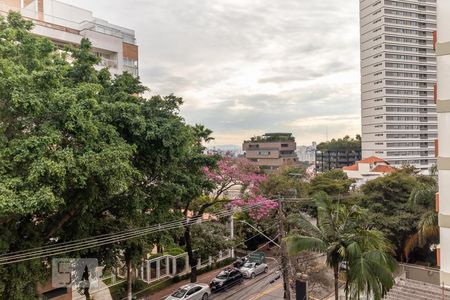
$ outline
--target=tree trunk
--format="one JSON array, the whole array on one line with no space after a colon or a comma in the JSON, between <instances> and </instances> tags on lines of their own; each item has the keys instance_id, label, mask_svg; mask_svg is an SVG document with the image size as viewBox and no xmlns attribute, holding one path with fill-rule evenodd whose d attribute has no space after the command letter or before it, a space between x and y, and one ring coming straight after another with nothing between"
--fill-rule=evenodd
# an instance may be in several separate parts
<instances>
[{"instance_id":1,"label":"tree trunk","mask_svg":"<svg viewBox=\"0 0 450 300\"><path fill-rule=\"evenodd\" d=\"M188 256L189 263L191 270L190 275L190 279L191 283L195 283L197 280L197 262L196 262L192 248L190 232L190 230L189 226L186 226L185 229L184 235L185 239L186 249Z\"/></svg>"},{"instance_id":2,"label":"tree trunk","mask_svg":"<svg viewBox=\"0 0 450 300\"><path fill-rule=\"evenodd\" d=\"M348 300L348 288L349 284L348 273L348 267L346 271L346 275L345 290L345 299Z\"/></svg>"},{"instance_id":3,"label":"tree trunk","mask_svg":"<svg viewBox=\"0 0 450 300\"><path fill-rule=\"evenodd\" d=\"M337 265L335 266L334 267L334 276L335 294L335 300L339 300L339 266Z\"/></svg>"},{"instance_id":4,"label":"tree trunk","mask_svg":"<svg viewBox=\"0 0 450 300\"><path fill-rule=\"evenodd\" d=\"M132 300L132 278L133 274L132 267L131 259L130 259L126 261L127 275L127 300Z\"/></svg>"}]
</instances>

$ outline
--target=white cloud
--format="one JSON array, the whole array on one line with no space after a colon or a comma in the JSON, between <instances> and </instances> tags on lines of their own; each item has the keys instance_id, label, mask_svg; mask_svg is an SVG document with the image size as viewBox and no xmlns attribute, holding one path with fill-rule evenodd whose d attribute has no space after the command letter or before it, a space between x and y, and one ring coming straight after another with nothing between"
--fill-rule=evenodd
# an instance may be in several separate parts
<instances>
[{"instance_id":1,"label":"white cloud","mask_svg":"<svg viewBox=\"0 0 450 300\"><path fill-rule=\"evenodd\" d=\"M184 98L185 104L182 111L187 121L194 123L202 123L214 130L217 144L240 144L244 138L267 131L280 131L293 132L300 144L325 139L324 128L328 126L329 137L348 134L353 135L360 131L359 120L360 103L359 70L359 25L357 1L263 0L128 0L125 5L123 0L65 0L71 4L92 10L95 15L116 24L135 28L140 49L140 72L142 81L155 93L165 94L174 93Z\"/></svg>"}]
</instances>

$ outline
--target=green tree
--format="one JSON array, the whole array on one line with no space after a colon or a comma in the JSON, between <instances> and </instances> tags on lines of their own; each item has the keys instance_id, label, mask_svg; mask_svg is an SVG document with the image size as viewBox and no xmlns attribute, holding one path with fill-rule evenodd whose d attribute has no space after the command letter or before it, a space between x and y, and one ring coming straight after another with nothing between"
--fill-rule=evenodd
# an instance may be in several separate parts
<instances>
[{"instance_id":1,"label":"green tree","mask_svg":"<svg viewBox=\"0 0 450 300\"><path fill-rule=\"evenodd\" d=\"M403 250L404 252L405 259L408 260L411 252L413 251L415 247L420 247L422 248L431 242L437 244L439 240L439 236L438 213L436 212L435 201L435 197L437 190L436 184L432 185L423 185L420 187L413 190L409 198L409 204L413 210L420 210L421 214L417 226L417 232L410 236L406 242Z\"/></svg>"},{"instance_id":2,"label":"green tree","mask_svg":"<svg viewBox=\"0 0 450 300\"><path fill-rule=\"evenodd\" d=\"M335 299L338 300L339 282L339 267L342 262L347 262L349 267L347 290L355 294L364 289L379 299L378 295L383 295L393 284L392 270L393 262L386 254L387 244L381 233L375 230L369 230L362 226L363 216L360 207L344 205L326 196L316 198L318 221L317 225L309 218L302 214L298 214L295 218L290 217L291 223L294 227L294 231L287 239L288 250L290 254L295 254L305 250L326 253L327 263L333 270L335 287Z\"/></svg>"},{"instance_id":3,"label":"green tree","mask_svg":"<svg viewBox=\"0 0 450 300\"><path fill-rule=\"evenodd\" d=\"M323 151L340 150L361 150L361 136L357 134L355 138L350 138L348 135L343 138L335 139L330 140L332 141L323 142L317 145L317 150Z\"/></svg>"},{"instance_id":4,"label":"green tree","mask_svg":"<svg viewBox=\"0 0 450 300\"><path fill-rule=\"evenodd\" d=\"M348 178L344 171L336 169L334 169L318 175L311 180L310 185L310 193L313 194L320 192L324 192L329 195L338 196L344 196L349 194L349 190L351 185L354 181Z\"/></svg>"},{"instance_id":5,"label":"green tree","mask_svg":"<svg viewBox=\"0 0 450 300\"><path fill-rule=\"evenodd\" d=\"M414 170L410 168L406 168L389 175L379 178L370 181L360 188L363 194L360 205L369 210L368 219L369 223L375 228L382 231L395 247L397 259L405 261L404 251L407 240L415 233L422 211L414 208L410 205L410 196L415 189L425 185L431 185L435 179L420 175Z\"/></svg>"},{"instance_id":6,"label":"green tree","mask_svg":"<svg viewBox=\"0 0 450 300\"><path fill-rule=\"evenodd\" d=\"M183 100L172 95L166 97L156 96L146 100L140 96L146 89L137 79L126 73L112 78L107 69L97 71L94 66L98 60L92 52L89 41L83 39L79 47L67 49L74 60L69 65L64 54L60 54L49 40L31 34L32 23L23 19L17 13L9 13L7 20L0 18L0 174L0 252L6 253L149 225L181 217L181 212L173 209L185 196L203 192L196 183L204 178L200 166L208 165L210 159L201 154L192 130L179 115L178 110ZM49 277L49 259L0 266L0 293L4 299L34 299L37 281L43 282ZM117 266L123 253L129 273L151 246L159 241L161 235L154 235L76 252L74 256L99 258L100 263L109 267Z\"/></svg>"},{"instance_id":7,"label":"green tree","mask_svg":"<svg viewBox=\"0 0 450 300\"><path fill-rule=\"evenodd\" d=\"M196 136L197 138L198 146L201 146L202 143L207 143L215 139L211 136L213 132L209 129L204 126L205 125L199 124L195 124L192 128L195 137Z\"/></svg>"},{"instance_id":8,"label":"green tree","mask_svg":"<svg viewBox=\"0 0 450 300\"><path fill-rule=\"evenodd\" d=\"M200 257L203 261L210 256L215 257L219 255L219 252L225 249L229 249L234 246L234 241L230 239L229 235L229 231L225 225L219 222L210 222L212 223L204 224L194 225L191 230L192 236L192 245L196 252L196 257Z\"/></svg>"}]
</instances>

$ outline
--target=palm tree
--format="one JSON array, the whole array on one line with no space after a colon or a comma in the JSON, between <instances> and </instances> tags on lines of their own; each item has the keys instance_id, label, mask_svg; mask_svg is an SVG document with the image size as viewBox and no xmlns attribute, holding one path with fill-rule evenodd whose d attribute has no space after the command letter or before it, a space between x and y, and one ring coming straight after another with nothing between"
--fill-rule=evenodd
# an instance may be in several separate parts
<instances>
[{"instance_id":1,"label":"palm tree","mask_svg":"<svg viewBox=\"0 0 450 300\"><path fill-rule=\"evenodd\" d=\"M353 236L347 240L353 240L345 249L345 258L347 262L346 290L346 300L350 294L350 299L359 299L361 293L366 294L367 300L372 295L374 299L381 299L394 284L393 274L398 264L390 253L394 253L391 247L381 232L377 230L366 230L360 227Z\"/></svg>"},{"instance_id":2,"label":"palm tree","mask_svg":"<svg viewBox=\"0 0 450 300\"><path fill-rule=\"evenodd\" d=\"M353 296L363 291L368 295L373 294L377 300L379 295L383 295L393 284L392 270L395 264L386 252L390 248L388 243L380 231L368 230L361 225L364 220L364 214L361 208L357 206L349 206L333 202L328 196L322 196L315 199L318 216L318 225L313 224L306 216L301 214L296 217L296 224L299 229L299 233L293 234L287 238L288 250L290 254L296 254L302 251L318 251L326 254L327 260L327 265L333 269L334 277L335 299L338 300L339 290L339 267L343 261L348 263L346 290Z\"/></svg>"},{"instance_id":3,"label":"palm tree","mask_svg":"<svg viewBox=\"0 0 450 300\"><path fill-rule=\"evenodd\" d=\"M430 187L422 187L414 189L411 193L409 199L409 203L412 208L420 208L425 209L420 218L417 227L417 232L410 237L406 242L403 251L406 259L408 260L409 255L415 247L424 247L426 243L435 240L439 237L438 214L435 208L435 201L436 189L435 185Z\"/></svg>"},{"instance_id":4,"label":"palm tree","mask_svg":"<svg viewBox=\"0 0 450 300\"><path fill-rule=\"evenodd\" d=\"M211 130L207 128L203 125L199 124L195 124L192 128L194 135L197 140L197 145L200 146L202 145L202 141L203 142L207 143L215 139L210 135L213 133L212 130Z\"/></svg>"}]
</instances>

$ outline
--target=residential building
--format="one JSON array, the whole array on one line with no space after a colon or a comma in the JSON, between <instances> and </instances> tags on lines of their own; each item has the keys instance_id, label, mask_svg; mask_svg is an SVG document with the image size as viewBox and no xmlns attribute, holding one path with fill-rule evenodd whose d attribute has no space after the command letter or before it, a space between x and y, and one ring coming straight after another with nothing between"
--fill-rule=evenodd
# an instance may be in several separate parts
<instances>
[{"instance_id":1,"label":"residential building","mask_svg":"<svg viewBox=\"0 0 450 300\"><path fill-rule=\"evenodd\" d=\"M296 143L294 138L291 133L267 133L262 136L254 137L249 140L243 142L243 149L245 153L245 157L250 160L255 162L256 164L264 169L275 170L284 165L294 165L298 163L298 159L296 153Z\"/></svg>"},{"instance_id":2,"label":"residential building","mask_svg":"<svg viewBox=\"0 0 450 300\"><path fill-rule=\"evenodd\" d=\"M361 149L330 149L328 150L316 150L315 154L315 158L316 172L320 173L328 171L334 169L341 169L346 166L350 166L354 164L361 159Z\"/></svg>"},{"instance_id":3,"label":"residential building","mask_svg":"<svg viewBox=\"0 0 450 300\"><path fill-rule=\"evenodd\" d=\"M440 237L440 246L438 249L438 261L440 264L440 282L445 288L450 288L450 81L450 0L437 0L437 6L438 10L437 19L436 49L437 59L437 91L436 96L438 117L439 135L439 141L437 149L439 177L439 191L436 204L439 215Z\"/></svg>"},{"instance_id":4,"label":"residential building","mask_svg":"<svg viewBox=\"0 0 450 300\"><path fill-rule=\"evenodd\" d=\"M316 143L314 142L309 146L298 146L297 149L296 153L297 153L299 163L300 162L306 162L314 165L315 159Z\"/></svg>"},{"instance_id":5,"label":"residential building","mask_svg":"<svg viewBox=\"0 0 450 300\"><path fill-rule=\"evenodd\" d=\"M343 170L347 175L349 179L353 179L356 181L353 185L354 188L358 188L362 185L369 181L386 175L396 171L396 168L390 166L388 162L383 159L373 156L356 162L354 165L343 167Z\"/></svg>"},{"instance_id":6,"label":"residential building","mask_svg":"<svg viewBox=\"0 0 450 300\"><path fill-rule=\"evenodd\" d=\"M242 153L241 148L240 146L236 145L214 145L216 146L211 146L207 148L207 153L210 154L214 154L222 156L231 157L237 157Z\"/></svg>"},{"instance_id":7,"label":"residential building","mask_svg":"<svg viewBox=\"0 0 450 300\"><path fill-rule=\"evenodd\" d=\"M112 74L119 74L126 71L138 77L138 47L136 41L134 30L112 24L107 21L94 17L92 12L84 9L80 8L55 0L5 0L0 2L0 13L5 16L10 10L20 12L24 17L33 21L34 25L32 32L37 35L50 38L56 45L63 49L65 45L79 45L82 38L87 38L91 41L94 53L101 59L97 67L100 68L108 67Z\"/></svg>"},{"instance_id":8,"label":"residential building","mask_svg":"<svg viewBox=\"0 0 450 300\"><path fill-rule=\"evenodd\" d=\"M394 166L413 165L426 174L436 162L434 151L434 141L437 136L437 122L436 107L433 100L434 88L436 80L436 57L433 47L433 32L436 28L436 0L360 0L361 75L362 137L362 157L376 156L384 159Z\"/></svg>"}]
</instances>

